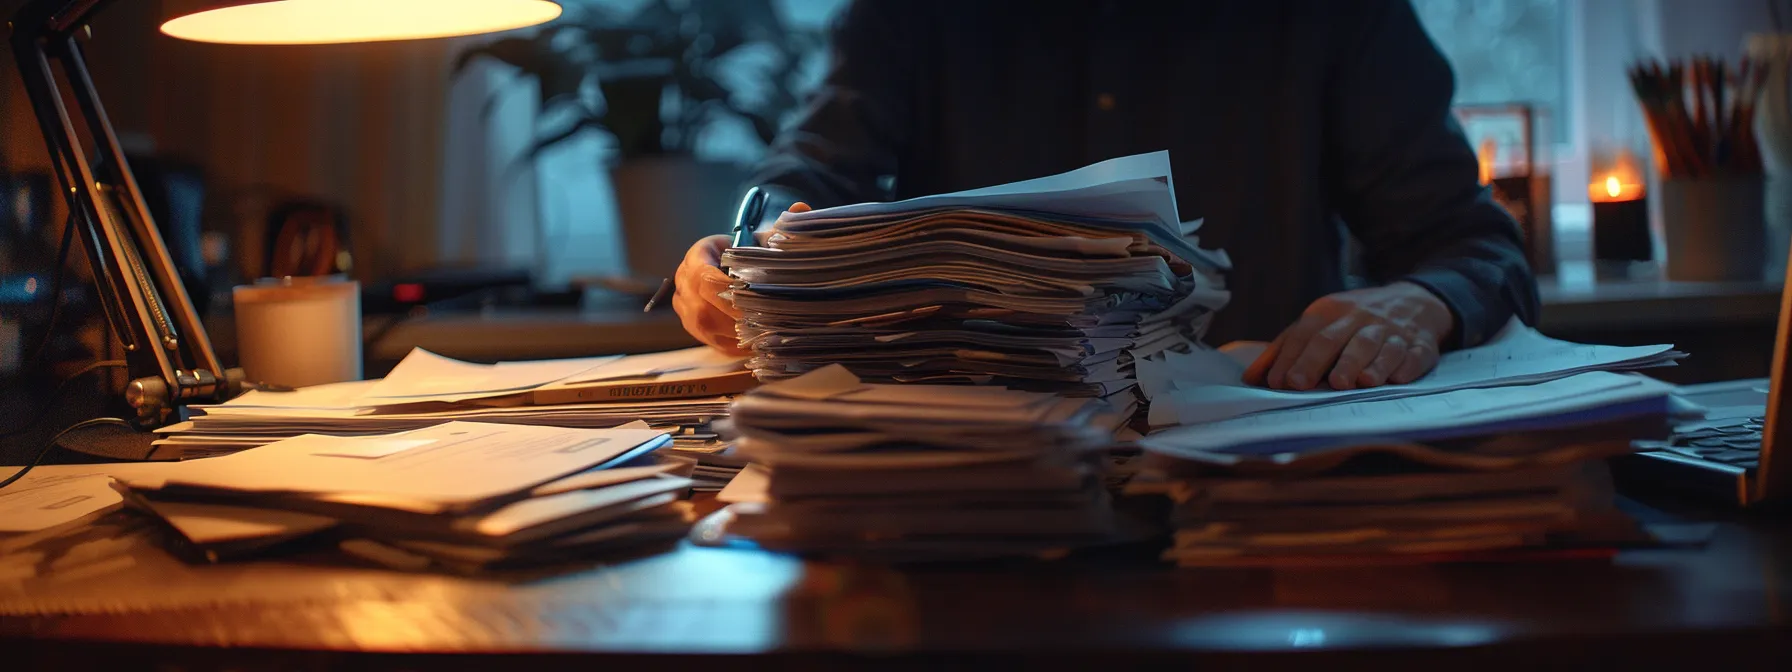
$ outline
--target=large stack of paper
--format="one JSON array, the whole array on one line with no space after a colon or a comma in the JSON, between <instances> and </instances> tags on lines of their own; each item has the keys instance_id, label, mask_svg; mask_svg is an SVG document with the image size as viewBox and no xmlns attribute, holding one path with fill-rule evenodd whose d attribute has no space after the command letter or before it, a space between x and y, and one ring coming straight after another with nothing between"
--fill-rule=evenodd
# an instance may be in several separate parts
<instances>
[{"instance_id":1,"label":"large stack of paper","mask_svg":"<svg viewBox=\"0 0 1792 672\"><path fill-rule=\"evenodd\" d=\"M862 204L782 215L764 247L732 248L723 257L733 278L732 299L743 312L740 340L755 353L750 365L762 381L782 380L839 362L866 381L945 384L988 383L1032 391L1113 398L1117 406L1131 407L1135 360L1166 349L1194 347L1212 314L1229 299L1220 274L1230 266L1223 253L1199 249L1195 223L1179 223L1166 152L1110 160L1065 174L996 187L898 202Z\"/></svg>"},{"instance_id":2,"label":"large stack of paper","mask_svg":"<svg viewBox=\"0 0 1792 672\"><path fill-rule=\"evenodd\" d=\"M885 559L1034 554L1112 540L1117 530L1108 495L1100 482L1101 448L1108 446L1119 419L1099 400L1067 398L990 386L867 385L838 365L797 377L764 386L737 399L729 425L740 435L739 448L758 464L724 491L724 501L733 501L725 529L705 537L744 536L772 548L809 552L870 553Z\"/></svg>"},{"instance_id":3,"label":"large stack of paper","mask_svg":"<svg viewBox=\"0 0 1792 672\"><path fill-rule=\"evenodd\" d=\"M1174 501L1175 544L1166 556L1185 565L1440 561L1489 558L1521 551L1585 551L1588 545L1605 546L1631 529L1614 508L1602 458L1630 451L1631 440L1664 435L1671 412L1671 385L1619 370L1670 363L1680 355L1667 346L1620 348L1563 343L1516 326L1485 347L1449 354L1435 372L1414 384L1356 391L1291 393L1220 384L1181 390L1153 405L1153 414L1169 408L1180 417L1217 418L1156 432L1141 442L1150 464L1128 488L1131 492L1169 494Z\"/></svg>"},{"instance_id":4,"label":"large stack of paper","mask_svg":"<svg viewBox=\"0 0 1792 672\"><path fill-rule=\"evenodd\" d=\"M703 347L645 355L489 364L463 362L416 349L384 379L323 385L290 392L251 391L223 404L192 407L197 412L190 420L158 430L164 437L156 442L155 459L184 459L224 454L303 434L356 436L412 430L451 421L584 428L610 428L639 420L674 437L667 453L694 463L703 489L719 489L742 465L708 426L711 421L724 415L731 395L757 384L740 359Z\"/></svg>"},{"instance_id":5,"label":"large stack of paper","mask_svg":"<svg viewBox=\"0 0 1792 672\"><path fill-rule=\"evenodd\" d=\"M644 429L579 429L452 422L421 430L365 437L306 435L211 459L139 465L110 474L128 502L163 519L196 549L213 559L249 552L328 531L340 538L344 549L385 563L466 571L554 562L683 537L689 525L677 501L693 482L667 473L674 467L644 459L671 440L665 433Z\"/></svg>"}]
</instances>

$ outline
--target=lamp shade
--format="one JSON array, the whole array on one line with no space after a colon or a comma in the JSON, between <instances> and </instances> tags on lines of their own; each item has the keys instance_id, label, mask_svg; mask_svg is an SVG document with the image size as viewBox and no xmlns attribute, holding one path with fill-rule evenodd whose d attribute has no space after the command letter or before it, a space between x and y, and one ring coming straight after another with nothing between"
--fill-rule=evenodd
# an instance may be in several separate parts
<instances>
[{"instance_id":1,"label":"lamp shade","mask_svg":"<svg viewBox=\"0 0 1792 672\"><path fill-rule=\"evenodd\" d=\"M540 24L558 18L563 8L549 0L164 0L164 21L160 31L172 37L193 41L232 44L332 44L451 37L502 31Z\"/></svg>"}]
</instances>

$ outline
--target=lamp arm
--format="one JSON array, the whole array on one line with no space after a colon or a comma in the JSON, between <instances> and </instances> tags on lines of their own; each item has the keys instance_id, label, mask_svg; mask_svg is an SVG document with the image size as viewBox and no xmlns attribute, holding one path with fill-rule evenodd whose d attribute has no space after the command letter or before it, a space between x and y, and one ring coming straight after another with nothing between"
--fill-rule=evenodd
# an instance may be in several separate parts
<instances>
[{"instance_id":1,"label":"lamp arm","mask_svg":"<svg viewBox=\"0 0 1792 672\"><path fill-rule=\"evenodd\" d=\"M138 425L157 426L174 419L178 407L187 403L224 401L241 390L241 373L223 369L170 257L89 74L76 34L113 0L31 0L11 20L11 46L71 214L93 272L106 319L123 348L132 379L125 396L138 413ZM71 100L79 115L71 114Z\"/></svg>"}]
</instances>

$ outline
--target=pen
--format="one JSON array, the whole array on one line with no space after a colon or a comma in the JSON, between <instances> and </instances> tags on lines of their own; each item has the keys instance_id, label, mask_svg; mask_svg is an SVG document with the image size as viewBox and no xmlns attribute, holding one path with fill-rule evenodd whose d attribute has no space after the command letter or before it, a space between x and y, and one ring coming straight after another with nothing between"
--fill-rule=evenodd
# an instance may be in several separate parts
<instances>
[{"instance_id":1,"label":"pen","mask_svg":"<svg viewBox=\"0 0 1792 672\"><path fill-rule=\"evenodd\" d=\"M762 220L769 201L769 193L756 186L749 189L742 201L732 230L733 236L732 247L744 247L751 242L758 225ZM667 277L644 307L642 312L649 312L658 304L668 297L673 287L673 277Z\"/></svg>"}]
</instances>

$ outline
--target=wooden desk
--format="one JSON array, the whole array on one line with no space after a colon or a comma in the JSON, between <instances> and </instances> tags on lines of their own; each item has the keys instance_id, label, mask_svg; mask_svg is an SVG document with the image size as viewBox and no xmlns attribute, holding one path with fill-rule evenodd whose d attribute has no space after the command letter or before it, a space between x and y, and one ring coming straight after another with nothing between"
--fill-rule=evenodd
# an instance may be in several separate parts
<instances>
[{"instance_id":1,"label":"wooden desk","mask_svg":"<svg viewBox=\"0 0 1792 672\"><path fill-rule=\"evenodd\" d=\"M1251 570L1177 570L1158 565L1145 553L1109 553L1051 563L1003 563L897 569L837 562L809 562L756 551L691 547L554 577L506 583L292 562L183 566L150 544L148 524L117 516L90 536L111 549L88 548L62 579L12 583L0 576L0 632L10 669L92 669L122 661L167 667L305 668L602 668L618 662L668 667L826 668L846 664L898 667L952 661L986 670L1050 664L1053 669L1119 669L1146 664L1247 664L1253 669L1329 669L1315 665L1373 664L1379 669L1537 668L1614 669L1640 663L1647 669L1753 663L1748 669L1786 669L1792 657L1792 537L1784 524L1732 519L1705 550L1627 552L1613 564L1589 563L1361 569ZM64 613L21 617L24 602ZM500 654L532 654L520 661L497 661ZM135 611L153 596L161 609ZM106 566L107 552L129 560Z\"/></svg>"}]
</instances>

